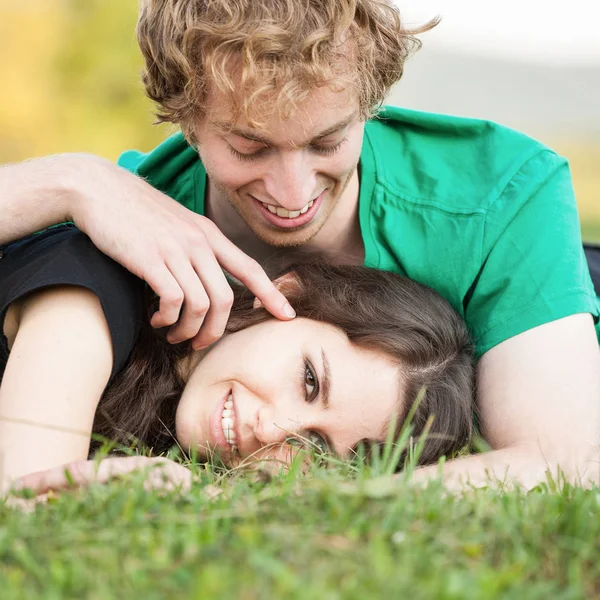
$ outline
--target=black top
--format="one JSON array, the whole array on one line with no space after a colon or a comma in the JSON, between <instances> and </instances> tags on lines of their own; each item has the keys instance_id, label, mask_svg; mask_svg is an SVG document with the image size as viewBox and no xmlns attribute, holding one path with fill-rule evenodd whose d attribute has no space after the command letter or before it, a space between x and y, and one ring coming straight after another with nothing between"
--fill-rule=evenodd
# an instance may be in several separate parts
<instances>
[{"instance_id":1,"label":"black top","mask_svg":"<svg viewBox=\"0 0 600 600\"><path fill-rule=\"evenodd\" d=\"M5 316L10 304L30 293L53 285L72 285L87 288L98 296L108 324L113 344L114 360L111 378L123 369L138 336L144 316L143 295L144 283L97 249L88 237L72 225L63 225L0 247L0 382L4 372L9 353L6 338L3 333Z\"/></svg>"}]
</instances>

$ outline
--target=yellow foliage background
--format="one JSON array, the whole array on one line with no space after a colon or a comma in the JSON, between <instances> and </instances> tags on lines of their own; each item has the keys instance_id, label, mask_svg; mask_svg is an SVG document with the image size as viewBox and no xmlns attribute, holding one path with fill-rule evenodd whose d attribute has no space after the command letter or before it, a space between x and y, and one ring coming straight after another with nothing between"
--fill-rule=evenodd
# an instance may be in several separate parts
<instances>
[{"instance_id":1,"label":"yellow foliage background","mask_svg":"<svg viewBox=\"0 0 600 600\"><path fill-rule=\"evenodd\" d=\"M152 103L145 98L140 81L141 59L134 35L137 7L137 0L0 0L0 163L53 153L71 151L89 151L114 160L122 150L129 148L149 150L171 132L166 126L153 127ZM570 159L585 237L600 241L600 144L573 140L542 140Z\"/></svg>"}]
</instances>

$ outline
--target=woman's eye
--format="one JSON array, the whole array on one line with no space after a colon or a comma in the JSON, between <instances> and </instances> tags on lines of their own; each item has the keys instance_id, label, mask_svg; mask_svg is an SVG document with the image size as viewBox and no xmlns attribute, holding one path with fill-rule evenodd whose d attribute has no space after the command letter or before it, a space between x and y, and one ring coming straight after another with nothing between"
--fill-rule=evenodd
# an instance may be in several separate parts
<instances>
[{"instance_id":1,"label":"woman's eye","mask_svg":"<svg viewBox=\"0 0 600 600\"><path fill-rule=\"evenodd\" d=\"M306 397L309 402L315 399L318 392L318 384L316 376L309 363L306 363L305 367L304 380L306 391Z\"/></svg>"},{"instance_id":2,"label":"woman's eye","mask_svg":"<svg viewBox=\"0 0 600 600\"><path fill-rule=\"evenodd\" d=\"M313 448L323 453L327 452L327 445L323 438L317 433L313 431L308 433L308 438Z\"/></svg>"},{"instance_id":3,"label":"woman's eye","mask_svg":"<svg viewBox=\"0 0 600 600\"><path fill-rule=\"evenodd\" d=\"M314 431L307 431L298 437L290 436L286 438L285 443L294 448L309 450L315 450L320 453L329 453L329 447L327 443L321 435Z\"/></svg>"}]
</instances>

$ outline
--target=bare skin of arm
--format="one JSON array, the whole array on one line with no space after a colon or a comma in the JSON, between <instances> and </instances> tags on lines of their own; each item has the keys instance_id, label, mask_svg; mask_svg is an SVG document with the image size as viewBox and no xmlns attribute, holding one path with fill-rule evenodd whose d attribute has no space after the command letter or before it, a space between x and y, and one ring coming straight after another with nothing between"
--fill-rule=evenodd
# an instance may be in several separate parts
<instances>
[{"instance_id":1,"label":"bare skin of arm","mask_svg":"<svg viewBox=\"0 0 600 600\"><path fill-rule=\"evenodd\" d=\"M87 458L95 410L109 378L112 367L112 344L108 327L98 298L88 290L72 287L56 287L34 294L20 302L11 305L4 329L11 348L11 352L0 388L0 470L2 477L2 492L6 491L12 481L29 473L52 468L64 463Z\"/></svg>"},{"instance_id":2,"label":"bare skin of arm","mask_svg":"<svg viewBox=\"0 0 600 600\"><path fill-rule=\"evenodd\" d=\"M61 221L72 220L106 253L147 282L161 298L160 309L151 322L158 327L175 324L169 335L172 342L194 337L194 348L208 345L222 335L231 304L231 291L221 271L221 266L244 283L274 315L285 320L285 299L255 262L235 247L209 220L196 215L134 176L104 160L85 155L63 155L0 168L0 244ZM444 466L443 479L449 487L486 484L493 479L531 487L544 480L548 470L555 475L559 467L571 481L598 481L600 416L600 354L590 315L575 315L536 328L506 341L490 351L480 360L478 402L483 433L494 452L449 462ZM438 476L438 467L426 467L414 474L417 481ZM187 303L177 322L184 297Z\"/></svg>"},{"instance_id":3,"label":"bare skin of arm","mask_svg":"<svg viewBox=\"0 0 600 600\"><path fill-rule=\"evenodd\" d=\"M563 477L575 484L597 483L600 478L600 354L590 315L575 315L534 329L506 341L486 354L479 364L479 401L483 432L492 446L493 451L446 462L441 471L439 466L422 467L414 472L412 482L423 483L441 477L448 490L460 491L499 483L503 486L530 489L547 480L548 474L560 482ZM33 473L22 482L37 491L68 487L71 482L65 477L64 468L56 468L44 473ZM80 485L102 479L90 465L79 462L71 466L76 474L72 479ZM113 465L117 472L121 469L130 470L135 466L123 463ZM171 479L177 482L187 474L177 472ZM107 465L107 474L114 468Z\"/></svg>"},{"instance_id":4,"label":"bare skin of arm","mask_svg":"<svg viewBox=\"0 0 600 600\"><path fill-rule=\"evenodd\" d=\"M493 451L446 462L441 473L446 488L458 490L498 483L530 489L547 480L548 473L557 481L567 480L572 483L586 485L600 482L600 351L590 314L578 314L537 327L504 342L485 354L478 365L478 403L483 436L492 447ZM424 482L441 476L439 466L419 468L414 475L414 482Z\"/></svg>"},{"instance_id":5,"label":"bare skin of arm","mask_svg":"<svg viewBox=\"0 0 600 600\"><path fill-rule=\"evenodd\" d=\"M221 337L228 319L233 295L222 268L245 284L275 317L285 320L295 317L293 310L285 298L271 282L259 264L232 244L210 220L190 211L137 177L101 158L82 154L64 154L0 167L0 244L9 242L54 224L71 220L87 234L99 249L149 284L160 299L160 308L151 321L154 327L172 326L168 336L169 341L176 342L192 339L194 348L206 347Z\"/></svg>"},{"instance_id":6,"label":"bare skin of arm","mask_svg":"<svg viewBox=\"0 0 600 600\"><path fill-rule=\"evenodd\" d=\"M62 286L41 291L11 305L5 319L4 330L11 352L0 388L0 498L14 486L29 488L36 495L52 490L105 482L138 470L147 470L146 485L149 489L189 488L192 475L187 468L170 460L140 456L106 458L100 462L87 459L94 417L100 399L109 379L113 363L112 339L99 300L94 294L83 288Z\"/></svg>"}]
</instances>

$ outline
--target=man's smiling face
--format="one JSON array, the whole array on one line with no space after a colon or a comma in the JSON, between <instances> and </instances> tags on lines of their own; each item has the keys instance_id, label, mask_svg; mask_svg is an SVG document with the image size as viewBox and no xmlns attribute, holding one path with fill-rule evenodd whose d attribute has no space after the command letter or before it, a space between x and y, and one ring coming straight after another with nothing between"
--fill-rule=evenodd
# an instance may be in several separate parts
<instances>
[{"instance_id":1,"label":"man's smiling face","mask_svg":"<svg viewBox=\"0 0 600 600\"><path fill-rule=\"evenodd\" d=\"M235 120L227 98L216 93L208 99L205 116L195 129L198 150L212 185L227 199L258 238L270 246L283 247L303 245L313 239L339 205L356 201L355 194L344 194L356 172L361 150L364 130L364 121L360 120L357 103L345 92L336 92L325 86L314 90L294 111L288 119L275 109L261 128L252 127L244 117Z\"/></svg>"}]
</instances>

